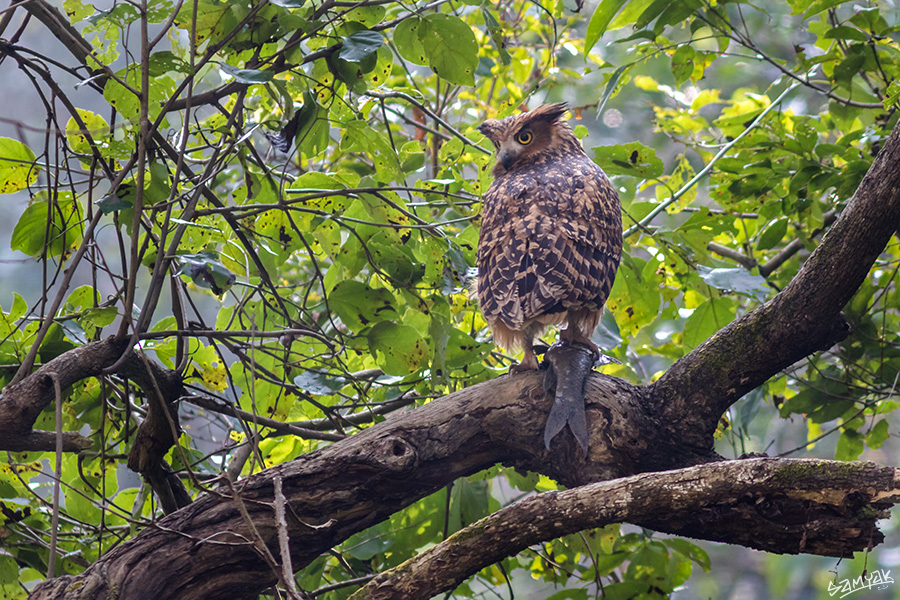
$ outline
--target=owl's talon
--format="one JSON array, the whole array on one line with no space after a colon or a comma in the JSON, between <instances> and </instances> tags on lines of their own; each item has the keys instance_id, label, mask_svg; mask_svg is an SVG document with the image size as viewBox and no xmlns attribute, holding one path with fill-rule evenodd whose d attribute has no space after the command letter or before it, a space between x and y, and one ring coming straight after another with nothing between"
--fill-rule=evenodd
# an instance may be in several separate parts
<instances>
[{"instance_id":1,"label":"owl's talon","mask_svg":"<svg viewBox=\"0 0 900 600\"><path fill-rule=\"evenodd\" d=\"M511 366L508 373L511 375L532 371L539 370L540 366L533 354L530 362L527 357L520 363Z\"/></svg>"}]
</instances>

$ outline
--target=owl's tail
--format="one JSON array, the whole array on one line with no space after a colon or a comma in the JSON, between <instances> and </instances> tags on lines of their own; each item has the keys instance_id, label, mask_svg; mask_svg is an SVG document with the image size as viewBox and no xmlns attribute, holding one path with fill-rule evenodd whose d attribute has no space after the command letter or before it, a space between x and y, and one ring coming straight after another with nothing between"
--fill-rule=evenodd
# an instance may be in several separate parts
<instances>
[{"instance_id":1,"label":"owl's tail","mask_svg":"<svg viewBox=\"0 0 900 600\"><path fill-rule=\"evenodd\" d=\"M594 361L594 356L590 349L579 344L556 344L547 351L545 356L550 366L544 378L544 389L551 394L555 387L554 402L547 420L544 433L545 446L549 451L551 441L567 424L582 451L583 456L587 457L589 438L586 420L584 393L584 386Z\"/></svg>"}]
</instances>

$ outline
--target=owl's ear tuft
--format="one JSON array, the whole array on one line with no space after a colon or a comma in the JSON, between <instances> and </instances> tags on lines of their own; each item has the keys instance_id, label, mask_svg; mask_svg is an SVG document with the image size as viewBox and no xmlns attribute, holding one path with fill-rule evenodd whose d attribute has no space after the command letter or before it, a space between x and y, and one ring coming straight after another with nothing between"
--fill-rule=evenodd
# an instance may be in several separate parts
<instances>
[{"instance_id":1,"label":"owl's ear tuft","mask_svg":"<svg viewBox=\"0 0 900 600\"><path fill-rule=\"evenodd\" d=\"M478 131L485 135L496 147L497 143L497 130L499 125L499 121L492 119L487 120L477 127Z\"/></svg>"},{"instance_id":2,"label":"owl's ear tuft","mask_svg":"<svg viewBox=\"0 0 900 600\"><path fill-rule=\"evenodd\" d=\"M554 122L560 120L567 110L568 107L566 102L562 102L558 103L539 106L529 113L532 118L543 120L549 122Z\"/></svg>"}]
</instances>

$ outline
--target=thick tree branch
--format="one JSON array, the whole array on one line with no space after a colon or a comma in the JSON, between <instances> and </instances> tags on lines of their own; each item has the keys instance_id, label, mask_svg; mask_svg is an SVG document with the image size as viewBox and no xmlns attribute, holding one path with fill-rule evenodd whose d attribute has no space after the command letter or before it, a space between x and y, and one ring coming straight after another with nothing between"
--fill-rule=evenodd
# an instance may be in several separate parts
<instances>
[{"instance_id":1,"label":"thick tree branch","mask_svg":"<svg viewBox=\"0 0 900 600\"><path fill-rule=\"evenodd\" d=\"M29 435L39 415L55 398L54 385L49 373L54 373L59 379L59 385L64 390L84 379L100 374L103 368L118 359L124 350L123 345L107 340L85 345L66 352L47 363L18 383L6 387L0 400L0 440L5 435ZM53 449L52 445L46 449Z\"/></svg>"},{"instance_id":2,"label":"thick tree branch","mask_svg":"<svg viewBox=\"0 0 900 600\"><path fill-rule=\"evenodd\" d=\"M555 442L553 455L543 450L543 425L553 399L544 396L540 374L532 373L500 378L471 387L380 423L330 446L236 483L236 487L256 530L273 555L279 554L278 531L274 510L274 478L280 477L289 511L288 524L292 563L298 570L335 545L458 478L501 463L539 472L574 485L655 469L714 460L716 456L683 454L667 440L653 437L659 425L647 420L640 401L642 389L617 379L595 375L588 381L588 422L594 427L590 461L584 461L572 438ZM139 536L114 549L70 583L96 590L94 597L100 598L114 588L131 600L212 597L224 599L250 597L276 582L269 565L261 558L242 513L229 496L209 494L148 528ZM56 598L43 587L33 598ZM183 556L192 556L189 569Z\"/></svg>"},{"instance_id":3,"label":"thick tree branch","mask_svg":"<svg viewBox=\"0 0 900 600\"><path fill-rule=\"evenodd\" d=\"M547 492L521 500L461 530L446 540L393 569L380 574L352 596L350 600L426 600L453 588L476 572L532 545L584 530L624 521L667 531L673 523L690 536L718 541L725 533L714 526L754 521L776 521L784 526L780 531L774 528L747 539L746 546L782 553L810 553L841 557L863 550L884 539L875 522L886 515L884 510L900 500L900 470L865 463L847 463L821 460L756 458L711 464L658 473L643 474L563 491ZM802 511L800 518L784 508ZM776 533L776 538L763 537L768 533ZM688 523L701 529L682 527Z\"/></svg>"}]
</instances>

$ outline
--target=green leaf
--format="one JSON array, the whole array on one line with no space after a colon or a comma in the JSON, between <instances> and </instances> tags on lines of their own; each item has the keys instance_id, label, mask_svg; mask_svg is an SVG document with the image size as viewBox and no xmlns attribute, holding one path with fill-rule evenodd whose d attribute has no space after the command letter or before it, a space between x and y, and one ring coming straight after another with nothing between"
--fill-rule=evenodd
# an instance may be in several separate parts
<instances>
[{"instance_id":1,"label":"green leaf","mask_svg":"<svg viewBox=\"0 0 900 600\"><path fill-rule=\"evenodd\" d=\"M157 77L171 71L187 74L191 73L191 67L186 61L169 51L160 51L151 54L149 62L149 73L151 77Z\"/></svg>"},{"instance_id":2,"label":"green leaf","mask_svg":"<svg viewBox=\"0 0 900 600\"><path fill-rule=\"evenodd\" d=\"M85 345L88 341L86 333L82 327L74 320L71 319L67 319L60 322L61 327L66 336L71 340Z\"/></svg>"},{"instance_id":3,"label":"green leaf","mask_svg":"<svg viewBox=\"0 0 900 600\"><path fill-rule=\"evenodd\" d=\"M235 79L237 82L250 85L255 84L263 84L271 81L274 77L274 72L266 70L244 69L225 64L219 66L223 72Z\"/></svg>"},{"instance_id":4,"label":"green leaf","mask_svg":"<svg viewBox=\"0 0 900 600\"><path fill-rule=\"evenodd\" d=\"M393 36L393 40L399 54L405 59L415 64L425 66L429 64L426 54L425 47L420 39L420 30L423 29L423 20L417 17L412 17L403 21L394 29Z\"/></svg>"},{"instance_id":5,"label":"green leaf","mask_svg":"<svg viewBox=\"0 0 900 600\"><path fill-rule=\"evenodd\" d=\"M627 144L610 146L599 146L593 148L595 155L593 159L609 176L616 175L628 175L645 179L654 179L660 176L664 170L664 164L656 155L654 150L638 142L632 142Z\"/></svg>"},{"instance_id":6,"label":"green leaf","mask_svg":"<svg viewBox=\"0 0 900 600\"><path fill-rule=\"evenodd\" d=\"M0 478L0 498L17 498L21 493L10 483Z\"/></svg>"},{"instance_id":7,"label":"green leaf","mask_svg":"<svg viewBox=\"0 0 900 600\"><path fill-rule=\"evenodd\" d=\"M119 185L116 190L105 195L96 202L97 205L103 214L107 214L121 210L131 208L134 206L136 187L131 183L126 182Z\"/></svg>"},{"instance_id":8,"label":"green leaf","mask_svg":"<svg viewBox=\"0 0 900 600\"><path fill-rule=\"evenodd\" d=\"M709 572L711 568L711 561L707 552L702 548L686 540L678 538L672 538L663 541L666 545L675 550L699 565L705 572Z\"/></svg>"},{"instance_id":9,"label":"green leaf","mask_svg":"<svg viewBox=\"0 0 900 600\"><path fill-rule=\"evenodd\" d=\"M341 16L348 20L362 24L364 27L371 28L383 22L386 14L386 9L384 5L380 5L376 3L368 4L361 4Z\"/></svg>"},{"instance_id":10,"label":"green leaf","mask_svg":"<svg viewBox=\"0 0 900 600\"><path fill-rule=\"evenodd\" d=\"M625 551L618 551L607 554L597 554L595 561L595 565L599 576L604 577L610 574L615 569L621 565L624 561L630 557L630 553Z\"/></svg>"},{"instance_id":11,"label":"green leaf","mask_svg":"<svg viewBox=\"0 0 900 600\"><path fill-rule=\"evenodd\" d=\"M768 225L760 234L756 245L757 249L761 251L768 250L776 246L783 239L786 234L789 221L787 217L780 217Z\"/></svg>"},{"instance_id":12,"label":"green leaf","mask_svg":"<svg viewBox=\"0 0 900 600\"><path fill-rule=\"evenodd\" d=\"M662 0L630 0L625 7L612 21L608 26L606 30L615 30L623 27L630 26L638 30L651 21L653 17L648 16L652 11L651 7L656 4L664 1ZM662 8L653 16L658 15ZM650 17L645 20L645 15ZM664 0L668 3L672 0Z\"/></svg>"},{"instance_id":13,"label":"green leaf","mask_svg":"<svg viewBox=\"0 0 900 600\"><path fill-rule=\"evenodd\" d=\"M603 600L633 600L637 598L651 597L646 595L650 590L650 584L645 581L627 580L618 583L614 583L603 588ZM655 597L661 597L656 594Z\"/></svg>"},{"instance_id":14,"label":"green leaf","mask_svg":"<svg viewBox=\"0 0 900 600\"><path fill-rule=\"evenodd\" d=\"M222 264L217 253L208 251L195 254L178 255L177 259L181 266L177 273L189 276L195 285L202 288L209 289L216 295L220 296L229 290L236 281L236 275Z\"/></svg>"},{"instance_id":15,"label":"green leaf","mask_svg":"<svg viewBox=\"0 0 900 600\"><path fill-rule=\"evenodd\" d=\"M369 58L376 53L383 44L384 40L380 33L373 31L359 31L349 36L343 38L342 47L338 54L338 58L348 62L359 63Z\"/></svg>"},{"instance_id":16,"label":"green leaf","mask_svg":"<svg viewBox=\"0 0 900 600\"><path fill-rule=\"evenodd\" d=\"M564 589L547 597L546 600L588 600L588 594L586 589Z\"/></svg>"},{"instance_id":17,"label":"green leaf","mask_svg":"<svg viewBox=\"0 0 900 600\"><path fill-rule=\"evenodd\" d=\"M489 507L490 491L487 481L479 480L471 481L465 477L454 481L451 498L451 510L449 516L449 533L453 533L489 514Z\"/></svg>"},{"instance_id":18,"label":"green leaf","mask_svg":"<svg viewBox=\"0 0 900 600\"><path fill-rule=\"evenodd\" d=\"M835 460L850 461L857 460L863 451L864 447L862 436L856 431L852 429L843 429L837 444L835 454Z\"/></svg>"},{"instance_id":19,"label":"green leaf","mask_svg":"<svg viewBox=\"0 0 900 600\"><path fill-rule=\"evenodd\" d=\"M103 96L105 100L122 115L127 119L133 122L139 121L140 115L140 101L134 93L120 83L118 79L110 78L105 83ZM132 67L127 67L116 73L120 79L126 80L129 84L134 82L134 78L133 74L137 71ZM136 90L141 86L138 81Z\"/></svg>"},{"instance_id":20,"label":"green leaf","mask_svg":"<svg viewBox=\"0 0 900 600\"><path fill-rule=\"evenodd\" d=\"M212 0L198 0L197 2L183 5L175 20L175 24L185 32L195 32L195 41L198 46L206 40L212 38L217 38L232 30L236 24L231 3L219 2Z\"/></svg>"},{"instance_id":21,"label":"green leaf","mask_svg":"<svg viewBox=\"0 0 900 600\"><path fill-rule=\"evenodd\" d=\"M83 229L81 206L66 192L59 194L57 201L51 204L45 200L38 200L30 205L16 224L10 242L11 249L20 251L29 256L36 257L40 256L45 252L48 257L57 257L77 246L81 242Z\"/></svg>"},{"instance_id":22,"label":"green leaf","mask_svg":"<svg viewBox=\"0 0 900 600\"><path fill-rule=\"evenodd\" d=\"M449 329L449 338L447 345L446 363L448 367L455 368L459 368L476 363L490 352L492 345L487 343L478 342L465 332L454 327Z\"/></svg>"},{"instance_id":23,"label":"green leaf","mask_svg":"<svg viewBox=\"0 0 900 600\"><path fill-rule=\"evenodd\" d=\"M395 536L387 520L356 534L347 539L343 545L343 553L357 560L368 561L390 549L394 543Z\"/></svg>"},{"instance_id":24,"label":"green leaf","mask_svg":"<svg viewBox=\"0 0 900 600\"><path fill-rule=\"evenodd\" d=\"M698 346L716 332L733 320L735 316L733 303L721 298L713 297L697 307L685 323L683 341L684 345L689 348L694 348Z\"/></svg>"},{"instance_id":25,"label":"green leaf","mask_svg":"<svg viewBox=\"0 0 900 600\"><path fill-rule=\"evenodd\" d=\"M329 307L338 315L343 323L353 331L357 331L378 321L399 317L396 307L396 300L389 290L382 288L374 289L358 281L348 280L338 283L328 296Z\"/></svg>"},{"instance_id":26,"label":"green leaf","mask_svg":"<svg viewBox=\"0 0 900 600\"><path fill-rule=\"evenodd\" d=\"M88 141L88 134L96 142L101 141L109 135L109 126L104 118L92 112L85 110L77 109L77 112L87 131L82 130L81 127L74 117L70 117L66 126L66 137L67 141L74 152L87 156L91 156L94 153Z\"/></svg>"},{"instance_id":27,"label":"green leaf","mask_svg":"<svg viewBox=\"0 0 900 600\"><path fill-rule=\"evenodd\" d=\"M868 40L866 33L854 27L848 26L839 26L831 29L825 33L824 38L829 39L838 39L858 41L862 41L864 42Z\"/></svg>"},{"instance_id":28,"label":"green leaf","mask_svg":"<svg viewBox=\"0 0 900 600\"><path fill-rule=\"evenodd\" d=\"M793 14L803 11L802 19L805 20L819 13L844 3L847 0L811 0L794 0L791 4L793 8Z\"/></svg>"},{"instance_id":29,"label":"green leaf","mask_svg":"<svg viewBox=\"0 0 900 600\"><path fill-rule=\"evenodd\" d=\"M20 294L13 292L13 301L9 312L5 315L7 320L14 321L24 316L27 311L27 304ZM0 310L2 310L1 306Z\"/></svg>"},{"instance_id":30,"label":"green leaf","mask_svg":"<svg viewBox=\"0 0 900 600\"><path fill-rule=\"evenodd\" d=\"M866 436L866 445L871 448L876 449L880 448L882 446L889 436L889 425L887 419L882 419L876 423L874 427L870 430Z\"/></svg>"},{"instance_id":31,"label":"green leaf","mask_svg":"<svg viewBox=\"0 0 900 600\"><path fill-rule=\"evenodd\" d=\"M838 64L834 69L833 75L835 82L849 89L853 76L857 75L862 69L865 62L865 56L860 53L855 53L850 55Z\"/></svg>"},{"instance_id":32,"label":"green leaf","mask_svg":"<svg viewBox=\"0 0 900 600\"><path fill-rule=\"evenodd\" d=\"M616 69L611 75L605 87L604 92L598 104L597 113L598 117L602 113L603 109L615 90L622 75L626 71L631 68L631 65L625 65Z\"/></svg>"},{"instance_id":33,"label":"green leaf","mask_svg":"<svg viewBox=\"0 0 900 600\"><path fill-rule=\"evenodd\" d=\"M762 301L768 293L769 289L764 278L758 275L754 275L742 268L721 268L713 269L699 264L697 269L700 276L706 283L715 288L726 291L730 291Z\"/></svg>"},{"instance_id":34,"label":"green leaf","mask_svg":"<svg viewBox=\"0 0 900 600\"><path fill-rule=\"evenodd\" d=\"M356 148L371 155L375 166L378 178L386 182L403 178L403 173L400 167L399 159L387 136L370 126L368 122L360 120L348 122L342 140L342 145L345 149Z\"/></svg>"},{"instance_id":35,"label":"green leaf","mask_svg":"<svg viewBox=\"0 0 900 600\"><path fill-rule=\"evenodd\" d=\"M0 194L12 193L25 189L36 182L40 169L35 163L36 157L32 151L25 144L10 138L0 137Z\"/></svg>"},{"instance_id":36,"label":"green leaf","mask_svg":"<svg viewBox=\"0 0 900 600\"><path fill-rule=\"evenodd\" d=\"M886 91L883 104L886 111L895 105L900 101L900 82L896 81L892 81L889 85Z\"/></svg>"},{"instance_id":37,"label":"green leaf","mask_svg":"<svg viewBox=\"0 0 900 600\"><path fill-rule=\"evenodd\" d=\"M689 45L681 45L674 53L671 59L671 68L676 85L680 85L690 78L694 70L694 60L696 53L694 49Z\"/></svg>"},{"instance_id":38,"label":"green leaf","mask_svg":"<svg viewBox=\"0 0 900 600\"><path fill-rule=\"evenodd\" d=\"M482 9L482 14L493 44L499 55L503 65L509 65L511 61L511 57L505 47L505 43L502 29L499 23L492 13L488 8L483 6Z\"/></svg>"},{"instance_id":39,"label":"green leaf","mask_svg":"<svg viewBox=\"0 0 900 600\"><path fill-rule=\"evenodd\" d=\"M382 321L373 326L367 336L371 353L376 357L376 362L386 374L402 376L409 375L427 367L430 358L430 354L427 344L415 328L386 321Z\"/></svg>"},{"instance_id":40,"label":"green leaf","mask_svg":"<svg viewBox=\"0 0 900 600\"><path fill-rule=\"evenodd\" d=\"M18 567L14 558L6 555L0 555L0 582L5 583L14 583L18 578ZM14 596L7 596L11 598Z\"/></svg>"},{"instance_id":41,"label":"green leaf","mask_svg":"<svg viewBox=\"0 0 900 600\"><path fill-rule=\"evenodd\" d=\"M295 386L312 394L319 395L331 395L338 391L348 384L345 377L334 375L319 373L312 371L307 371L295 377L293 380Z\"/></svg>"},{"instance_id":42,"label":"green leaf","mask_svg":"<svg viewBox=\"0 0 900 600\"><path fill-rule=\"evenodd\" d=\"M117 310L115 306L109 306L102 308L88 308L80 318L80 320L96 327L104 327L113 323L117 316Z\"/></svg>"},{"instance_id":43,"label":"green leaf","mask_svg":"<svg viewBox=\"0 0 900 600\"><path fill-rule=\"evenodd\" d=\"M623 335L632 337L638 333L640 329L655 320L659 312L661 301L658 282L644 277L642 271L646 263L641 258L624 255L607 304L614 317Z\"/></svg>"},{"instance_id":44,"label":"green leaf","mask_svg":"<svg viewBox=\"0 0 900 600\"><path fill-rule=\"evenodd\" d=\"M585 44L584 53L587 54L605 33L608 27L618 12L627 4L628 0L601 0L590 19L585 36Z\"/></svg>"},{"instance_id":45,"label":"green leaf","mask_svg":"<svg viewBox=\"0 0 900 600\"><path fill-rule=\"evenodd\" d=\"M428 15L421 23L419 30L419 39L424 48L429 66L437 75L448 82L460 85L475 86L474 74L478 64L478 46L475 36L468 24L457 17L438 13Z\"/></svg>"},{"instance_id":46,"label":"green leaf","mask_svg":"<svg viewBox=\"0 0 900 600\"><path fill-rule=\"evenodd\" d=\"M659 17L655 26L655 30L661 30L664 25L676 25L680 24L690 17L693 13L704 6L699 0L680 0L676 2L667 2L665 8Z\"/></svg>"}]
</instances>

